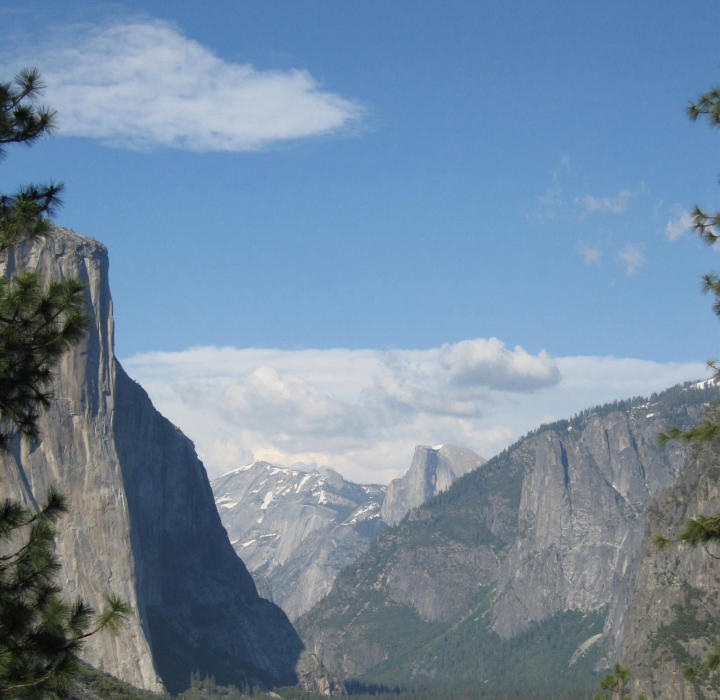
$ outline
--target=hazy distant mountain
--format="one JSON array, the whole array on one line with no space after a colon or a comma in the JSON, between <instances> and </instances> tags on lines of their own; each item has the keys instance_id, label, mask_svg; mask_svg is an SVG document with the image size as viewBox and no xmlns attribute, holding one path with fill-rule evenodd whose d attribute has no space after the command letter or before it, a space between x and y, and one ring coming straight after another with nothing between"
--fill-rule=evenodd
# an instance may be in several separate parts
<instances>
[{"instance_id":1,"label":"hazy distant mountain","mask_svg":"<svg viewBox=\"0 0 720 700\"><path fill-rule=\"evenodd\" d=\"M420 446L416 448L412 464L405 476L392 482L389 488L376 485L360 485L347 481L332 469L305 471L275 466L261 462L239 468L215 480L211 484L220 516L234 547L254 577L261 593L280 605L291 619L296 619L330 591L336 574L366 549L384 527L383 514L399 520L412 508L445 489L460 475L484 462L475 453L464 448L447 445L434 448Z\"/></svg>"},{"instance_id":2,"label":"hazy distant mountain","mask_svg":"<svg viewBox=\"0 0 720 700\"><path fill-rule=\"evenodd\" d=\"M393 525L398 523L410 510L422 504L432 497L448 489L457 478L485 463L484 459L469 449L448 444L431 447L420 446L416 447L410 469L402 478L393 480L389 485L382 505L381 514L386 522Z\"/></svg>"},{"instance_id":3,"label":"hazy distant mountain","mask_svg":"<svg viewBox=\"0 0 720 700\"><path fill-rule=\"evenodd\" d=\"M219 513L232 544L256 579L261 593L271 598L293 619L307 610L331 589L336 573L365 550L383 527L379 509L386 488L375 485L360 485L346 481L336 472L329 469L309 472L273 466L264 461L231 471L211 483Z\"/></svg>"},{"instance_id":4,"label":"hazy distant mountain","mask_svg":"<svg viewBox=\"0 0 720 700\"><path fill-rule=\"evenodd\" d=\"M570 420L540 427L409 514L398 526L383 531L366 552L338 575L332 592L296 623L302 637L332 670L377 683L430 685L439 688L471 688L490 697L538 691L557 698L562 692L588 692L596 686L591 672L603 659L614 661L620 648L624 618L640 565L646 507L652 495L676 482L689 448L678 441L659 448L655 435L666 426L697 423L708 402L718 397L718 389L701 385L676 387L648 400L636 399L588 410Z\"/></svg>"},{"instance_id":5,"label":"hazy distant mountain","mask_svg":"<svg viewBox=\"0 0 720 700\"><path fill-rule=\"evenodd\" d=\"M69 599L79 595L99 610L105 593L113 592L131 604L134 614L116 638L102 633L89 638L83 657L93 665L141 688L179 690L187 686L191 671L214 676L220 682L242 685L247 682L286 685L303 679L308 687L316 687L318 665L307 653L282 609L258 596L252 578L232 548L218 516L205 470L195 453L192 443L154 409L145 391L127 376L114 356L112 304L109 291L107 250L100 244L65 229L56 229L48 241L22 245L10 251L2 272L11 274L19 267L37 270L47 277L77 277L87 283L87 298L93 320L86 338L64 356L57 370L52 406L40 416L40 441L16 440L11 453L0 455L0 477L4 496L21 500L32 507L43 498L51 485L67 495L70 512L60 520L56 545L62 568L57 577Z\"/></svg>"}]
</instances>

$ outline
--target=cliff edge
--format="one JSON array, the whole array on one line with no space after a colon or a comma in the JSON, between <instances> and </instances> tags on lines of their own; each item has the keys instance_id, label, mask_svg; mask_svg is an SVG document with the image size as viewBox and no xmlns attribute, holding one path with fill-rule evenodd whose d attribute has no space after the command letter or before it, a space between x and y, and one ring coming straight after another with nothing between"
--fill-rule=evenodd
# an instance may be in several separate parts
<instances>
[{"instance_id":1,"label":"cliff edge","mask_svg":"<svg viewBox=\"0 0 720 700\"><path fill-rule=\"evenodd\" d=\"M284 613L275 605L259 597L250 575L231 547L216 510L207 476L190 440L156 411L144 390L126 375L114 355L112 304L108 280L108 257L104 245L58 227L46 241L19 245L0 266L6 276L21 268L36 270L47 278L77 277L87 283L88 306L93 320L87 336L62 358L56 372L53 403L40 419L40 441L14 440L11 453L0 456L0 474L4 494L31 505L42 501L50 485L67 495L70 511L60 522L56 548L63 566L58 579L68 597L80 596L99 610L105 593L111 591L130 603L135 613L118 637L97 635L89 640L83 655L87 662L140 688L176 692L187 687L191 671L214 676L219 683L285 685L298 682L298 662L306 684L323 683L319 666L303 649L303 645Z\"/></svg>"}]
</instances>

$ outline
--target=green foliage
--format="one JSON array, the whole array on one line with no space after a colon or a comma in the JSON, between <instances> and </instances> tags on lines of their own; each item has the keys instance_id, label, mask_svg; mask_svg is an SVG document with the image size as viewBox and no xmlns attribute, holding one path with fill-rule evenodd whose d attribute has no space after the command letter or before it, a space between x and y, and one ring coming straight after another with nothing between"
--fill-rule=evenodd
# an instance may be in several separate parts
<instances>
[{"instance_id":1,"label":"green foliage","mask_svg":"<svg viewBox=\"0 0 720 700\"><path fill-rule=\"evenodd\" d=\"M167 695L150 692L136 688L94 668L80 661L78 671L74 678L73 689L81 688L90 692L103 700L155 700L168 699Z\"/></svg>"},{"instance_id":2,"label":"green foliage","mask_svg":"<svg viewBox=\"0 0 720 700\"><path fill-rule=\"evenodd\" d=\"M53 552L56 520L66 511L65 501L58 493L50 492L45 507L34 513L12 501L5 500L0 507L0 544L4 553L0 558L0 698L34 698L62 694L69 686L71 678L79 669L77 655L85 638L104 629L115 631L129 612L126 605L116 599L108 599L108 608L98 615L80 599L69 605L60 596L60 590L53 580L60 566Z\"/></svg>"},{"instance_id":3,"label":"green foliage","mask_svg":"<svg viewBox=\"0 0 720 700\"><path fill-rule=\"evenodd\" d=\"M631 673L629 669L616 662L612 671L604 675L600 681L600 686L602 690L607 692L594 695L592 700L610 700L614 699L621 700L633 700L632 695L626 692L627 685L631 678ZM648 700L644 694L639 694L636 700Z\"/></svg>"},{"instance_id":4,"label":"green foliage","mask_svg":"<svg viewBox=\"0 0 720 700\"><path fill-rule=\"evenodd\" d=\"M0 277L0 446L6 445L14 433L18 430L30 438L38 438L37 422L41 409L47 406L52 395L48 387L52 374L52 368L64 351L83 336L88 320L85 311L84 285L72 278L42 284L37 274L25 271L9 279Z\"/></svg>"},{"instance_id":5,"label":"green foliage","mask_svg":"<svg viewBox=\"0 0 720 700\"><path fill-rule=\"evenodd\" d=\"M720 690L720 679L713 672L720 664L720 643L715 644L705 661L693 655L689 650L700 641L707 641L720 637L720 620L707 614L714 605L713 600L708 597L708 593L684 583L682 589L683 594L682 602L673 606L671 618L654 632L649 639L649 647L656 658L661 658L665 661L673 661L681 667L684 678L699 688L709 689L716 693Z\"/></svg>"},{"instance_id":6,"label":"green foliage","mask_svg":"<svg viewBox=\"0 0 720 700\"><path fill-rule=\"evenodd\" d=\"M213 677L204 677L194 672L191 676L190 688L176 696L178 700L248 700L255 698L267 697L266 694L249 688L240 689L234 686L230 686L218 685Z\"/></svg>"},{"instance_id":7,"label":"green foliage","mask_svg":"<svg viewBox=\"0 0 720 700\"><path fill-rule=\"evenodd\" d=\"M707 442L714 439L720 435L720 423L714 420L705 419L695 426L684 430L676 426L671 427L666 431L658 433L658 441L661 445L666 443L671 440L679 438L687 442L695 441L700 442Z\"/></svg>"},{"instance_id":8,"label":"green foliage","mask_svg":"<svg viewBox=\"0 0 720 700\"><path fill-rule=\"evenodd\" d=\"M690 441L706 442L720 436L720 415L716 415L703 421L699 425L687 430L682 430L676 427L671 428L666 432L660 434L659 439L663 441L680 438ZM688 106L687 113L693 121L704 115L710 126L716 127L720 125L720 88L715 87L702 95ZM714 246L720 238L720 211L711 215L696 205L693 211L693 226L702 241L709 245ZM703 276L703 291L714 295L713 309L716 315L720 316L720 276L714 273L710 273ZM710 362L709 366L715 371L714 377L716 381L720 380L720 368L715 362Z\"/></svg>"},{"instance_id":9,"label":"green foliage","mask_svg":"<svg viewBox=\"0 0 720 700\"><path fill-rule=\"evenodd\" d=\"M41 409L47 405L51 396L49 385L52 375L51 369L64 351L81 338L89 322L85 309L84 285L73 279L43 282L37 274L21 270L11 278L0 278L0 448L5 448L13 434L19 432L31 438L37 438L37 422ZM54 112L33 103L43 86L35 69L21 71L12 82L0 84L0 155L5 155L4 145L14 143L30 144L54 127ZM14 246L24 241L33 240L51 233L50 217L59 204L60 185L27 185L13 195L0 195L0 255L10 255Z\"/></svg>"},{"instance_id":10,"label":"green foliage","mask_svg":"<svg viewBox=\"0 0 720 700\"><path fill-rule=\"evenodd\" d=\"M349 696L354 700L585 700L586 696L576 693L570 694L551 692L529 691L520 695L507 693L490 693L481 687L476 687L455 691L445 689L441 691L427 688L375 687L351 684ZM273 691L287 700L327 700L327 696L320 695L303 691L296 687L291 688L277 688ZM364 687L368 688L367 692L356 692L355 687Z\"/></svg>"},{"instance_id":11,"label":"green foliage","mask_svg":"<svg viewBox=\"0 0 720 700\"><path fill-rule=\"evenodd\" d=\"M712 671L717 670L720 665L720 642L716 642L711 652L707 658L706 663L707 667Z\"/></svg>"},{"instance_id":12,"label":"green foliage","mask_svg":"<svg viewBox=\"0 0 720 700\"><path fill-rule=\"evenodd\" d=\"M696 546L704 546L709 555L707 544L720 541L720 512L710 515L701 515L687 520L678 535L678 540ZM662 443L679 438L688 442L708 443L720 437L720 412L716 410L696 425L685 429L675 426L658 435L658 441ZM720 88L715 87L700 96L695 102L691 102L687 109L688 115L693 121L706 116L709 126L720 127ZM711 246L715 246L720 238L720 212L711 214L696 205L693 211L693 226L702 241ZM703 275L703 292L714 294L713 312L720 317L720 276L714 273ZM714 670L720 666L720 644L717 644L705 663L709 669ZM701 674L693 664L683 669L683 675L687 680L696 681ZM667 546L671 541L666 537L659 535L654 537L654 542L662 548ZM714 380L720 382L720 366L715 362L708 362L709 367L714 370ZM683 609L679 609L676 624L681 620L687 622L687 612ZM676 654L686 653L682 648L678 649L676 644ZM660 629L667 631L672 624Z\"/></svg>"},{"instance_id":13,"label":"green foliage","mask_svg":"<svg viewBox=\"0 0 720 700\"><path fill-rule=\"evenodd\" d=\"M4 156L5 150L4 145L11 143L22 143L29 145L42 135L51 131L55 128L55 112L45 107L38 107L28 102L35 99L44 87L37 70L33 68L22 70L12 81L0 84L0 156Z\"/></svg>"},{"instance_id":14,"label":"green foliage","mask_svg":"<svg viewBox=\"0 0 720 700\"><path fill-rule=\"evenodd\" d=\"M659 549L662 550L666 549L671 542L671 540L663 535L657 534L652 536L652 541L653 545Z\"/></svg>"},{"instance_id":15,"label":"green foliage","mask_svg":"<svg viewBox=\"0 0 720 700\"><path fill-rule=\"evenodd\" d=\"M680 540L687 542L693 545L704 545L711 541L716 541L720 540L720 512L710 516L701 515L687 520L683 528L678 536Z\"/></svg>"},{"instance_id":16,"label":"green foliage","mask_svg":"<svg viewBox=\"0 0 720 700\"><path fill-rule=\"evenodd\" d=\"M115 633L130 611L122 601L111 596L106 599L106 608L98 615L80 598L70 605L61 596L55 578L60 565L54 553L55 522L67 509L65 499L51 489L45 506L35 511L7 498L0 505L0 698L46 698L64 696L79 668L78 654L85 639L103 629ZM21 270L10 278L0 278L0 450L7 449L11 438L18 432L31 438L38 437L37 421L42 409L49 404L51 369L66 349L80 340L89 322L85 309L84 285L73 279L43 282L37 274ZM0 84L0 157L7 143L31 143L52 129L54 113L33 103L42 86L36 70L24 70L12 82ZM59 185L40 187L29 185L14 195L0 195L0 253L10 258L16 245L51 233L51 227L47 217L59 203Z\"/></svg>"},{"instance_id":17,"label":"green foliage","mask_svg":"<svg viewBox=\"0 0 720 700\"><path fill-rule=\"evenodd\" d=\"M55 127L55 113L47 108L36 106L35 101L44 87L36 69L27 69L20 72L12 81L0 84L0 159L5 156L6 144L23 143L28 146L45 134L51 133ZM60 203L59 196L62 189L60 185L51 184L46 186L27 185L13 195L0 195L0 253L6 252L12 246L23 240L33 240L49 233L50 227L48 219Z\"/></svg>"},{"instance_id":18,"label":"green foliage","mask_svg":"<svg viewBox=\"0 0 720 700\"><path fill-rule=\"evenodd\" d=\"M43 236L48 235L51 229L48 217L52 215L61 202L59 196L63 186L55 184L45 186L26 185L13 195L0 195L0 253L5 253L14 245L24 240L35 240Z\"/></svg>"},{"instance_id":19,"label":"green foliage","mask_svg":"<svg viewBox=\"0 0 720 700\"><path fill-rule=\"evenodd\" d=\"M391 602L387 589L388 573L402 573L401 553L411 553L413 571L424 571L438 589L454 596L452 557L472 556L476 548L487 548L498 554L520 535L517 515L524 477L535 461L535 440L525 438L490 460L481 468L461 477L448 489L409 514L401 523L384 531L366 553L339 574L332 592L298 622L299 633L321 629L336 637L344 649L379 643L388 658L368 671L358 680L391 688L402 683L405 692L426 692L428 697L527 698L534 697L590 698L597 682L594 667L604 651L596 644L569 666L569 660L581 644L602 630L604 619L602 610L586 615L572 610L530 627L525 633L506 641L487 627L492 603L489 589L481 588L460 619L443 624L426 622L410 607ZM580 440L584 426L599 417L618 412L640 425L646 423L650 412L654 422L674 421L688 428L701 414L705 403L718 399L720 393L715 386L696 386L691 382L652 396L609 404L584 411L568 421L560 421L534 431L530 437L552 431L565 445ZM384 634L393 642L384 643Z\"/></svg>"},{"instance_id":20,"label":"green foliage","mask_svg":"<svg viewBox=\"0 0 720 700\"><path fill-rule=\"evenodd\" d=\"M626 698L625 689L631 677L631 673L629 669L616 662L612 671L604 675L600 681L600 686L602 690L609 691L618 697Z\"/></svg>"},{"instance_id":21,"label":"green foliage","mask_svg":"<svg viewBox=\"0 0 720 700\"><path fill-rule=\"evenodd\" d=\"M691 682L696 681L698 672L696 667L692 666L686 666L682 668L682 674L685 679Z\"/></svg>"},{"instance_id":22,"label":"green foliage","mask_svg":"<svg viewBox=\"0 0 720 700\"><path fill-rule=\"evenodd\" d=\"M526 631L508 639L500 638L488 625L488 614L492 598L490 589L480 589L476 605L462 621L442 631L425 641L417 639L414 648L405 647L405 654L392 653L387 661L369 670L360 680L389 685L400 682L409 689L425 689L446 696L459 696L472 692L476 698L519 697L583 697L590 691L594 676L593 668L602 650L591 646L585 655L579 655L573 664L568 663L580 645L602 630L604 611L587 614L571 611L556 614L548 620L531 625Z\"/></svg>"}]
</instances>

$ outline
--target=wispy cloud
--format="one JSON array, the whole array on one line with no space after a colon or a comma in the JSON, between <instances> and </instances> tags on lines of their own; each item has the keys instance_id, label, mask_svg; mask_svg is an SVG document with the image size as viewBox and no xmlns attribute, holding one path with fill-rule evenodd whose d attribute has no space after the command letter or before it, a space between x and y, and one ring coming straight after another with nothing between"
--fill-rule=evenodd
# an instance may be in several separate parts
<instances>
[{"instance_id":1,"label":"wispy cloud","mask_svg":"<svg viewBox=\"0 0 720 700\"><path fill-rule=\"evenodd\" d=\"M551 182L547 189L541 194L536 197L532 209L526 214L526 218L540 223L556 219L561 213L565 206L562 183L563 177L570 169L570 161L567 156L563 156L560 161L557 167L552 171Z\"/></svg>"},{"instance_id":2,"label":"wispy cloud","mask_svg":"<svg viewBox=\"0 0 720 700\"><path fill-rule=\"evenodd\" d=\"M589 265L595 265L599 264L602 256L602 251L598 248L589 246L582 241L578 243L578 250L583 259L584 264Z\"/></svg>"},{"instance_id":3,"label":"wispy cloud","mask_svg":"<svg viewBox=\"0 0 720 700\"><path fill-rule=\"evenodd\" d=\"M577 203L585 213L605 212L615 214L621 214L627 211L632 194L630 190L623 189L614 196L610 197L599 197L589 194L584 194L576 199Z\"/></svg>"},{"instance_id":4,"label":"wispy cloud","mask_svg":"<svg viewBox=\"0 0 720 700\"><path fill-rule=\"evenodd\" d=\"M86 29L81 35L75 29L72 42L62 34L35 47L31 57L13 57L22 65L25 59L38 66L47 85L45 99L58 111L60 134L93 138L110 145L138 149L160 146L200 151L243 151L263 148L274 142L326 134L343 128L363 117L363 107L358 103L327 90L306 70L258 70L250 64L227 62L164 21L145 19Z\"/></svg>"},{"instance_id":5,"label":"wispy cloud","mask_svg":"<svg viewBox=\"0 0 720 700\"><path fill-rule=\"evenodd\" d=\"M624 267L627 275L634 275L645 262L645 258L642 246L630 243L628 243L622 248L618 254L618 258Z\"/></svg>"},{"instance_id":6,"label":"wispy cloud","mask_svg":"<svg viewBox=\"0 0 720 700\"><path fill-rule=\"evenodd\" d=\"M665 229L665 233L668 239L672 241L676 240L685 234L692 231L693 223L693 218L691 213L686 211L678 211L668 219Z\"/></svg>"},{"instance_id":7,"label":"wispy cloud","mask_svg":"<svg viewBox=\"0 0 720 700\"><path fill-rule=\"evenodd\" d=\"M414 445L450 442L465 445L488 458L542 421L569 416L596 403L659 390L681 380L703 376L704 364L669 365L611 358L553 358L543 351L533 355L520 347L508 348L498 338L468 340L424 350L350 350L344 349L291 351L202 347L174 353L147 353L122 361L127 371L145 387L157 407L192 438L212 476L257 458L288 465L297 463L333 466L349 478L367 482L387 482L406 470Z\"/></svg>"},{"instance_id":8,"label":"wispy cloud","mask_svg":"<svg viewBox=\"0 0 720 700\"><path fill-rule=\"evenodd\" d=\"M600 213L608 213L618 215L627 212L631 200L635 194L631 189L625 188L610 196L600 196L588 193L578 194L576 183L577 177L569 178L571 167L569 158L563 157L557 167L552 171L550 183L546 189L540 195L536 196L531 208L524 218L528 220L541 223L563 218L582 219L591 214ZM644 190L645 186L642 182L639 187L640 192Z\"/></svg>"}]
</instances>

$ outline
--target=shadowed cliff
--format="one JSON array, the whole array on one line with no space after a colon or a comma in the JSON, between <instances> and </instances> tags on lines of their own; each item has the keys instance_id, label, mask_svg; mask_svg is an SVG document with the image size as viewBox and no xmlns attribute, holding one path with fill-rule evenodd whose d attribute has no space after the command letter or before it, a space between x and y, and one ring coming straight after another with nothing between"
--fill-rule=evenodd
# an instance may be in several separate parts
<instances>
[{"instance_id":1,"label":"shadowed cliff","mask_svg":"<svg viewBox=\"0 0 720 700\"><path fill-rule=\"evenodd\" d=\"M109 290L107 252L101 244L59 227L46 242L19 246L2 265L2 273L11 274L20 267L37 270L47 277L77 277L87 283L87 299L94 320L84 340L65 355L57 368L52 405L40 418L40 441L14 440L12 453L0 457L3 494L30 504L42 501L50 485L67 495L71 512L60 521L56 547L63 566L58 578L68 597L80 596L95 607L102 608L104 593L111 591L130 603L135 613L117 638L98 634L88 642L83 657L93 665L141 688L177 691L187 687L191 671L214 675L220 683L282 685L298 682L298 668L306 687L323 688L325 681L313 656L303 652L303 645L282 610L260 597L242 561L235 555L217 514L205 469L197 457L191 442L155 410L144 390L127 376L114 356L112 304Z\"/></svg>"}]
</instances>

